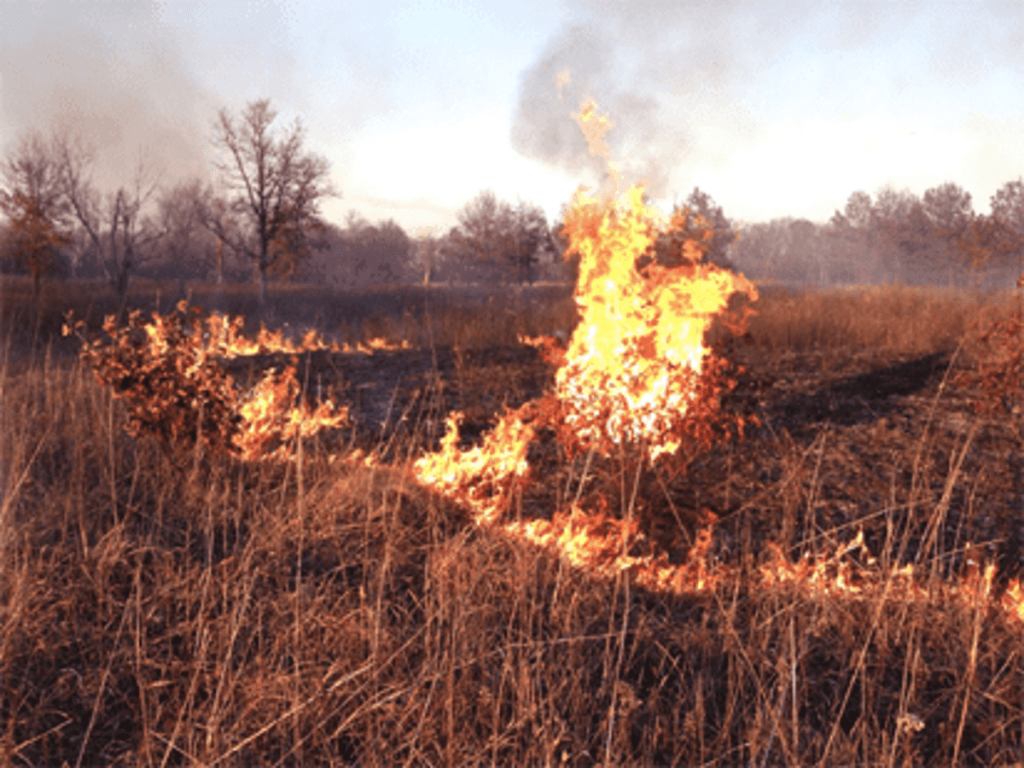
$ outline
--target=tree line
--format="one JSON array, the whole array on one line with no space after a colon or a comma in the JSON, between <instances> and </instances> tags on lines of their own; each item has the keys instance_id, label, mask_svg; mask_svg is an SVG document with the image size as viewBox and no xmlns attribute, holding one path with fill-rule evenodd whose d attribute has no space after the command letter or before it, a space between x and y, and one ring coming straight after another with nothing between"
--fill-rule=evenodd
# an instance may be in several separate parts
<instances>
[{"instance_id":1,"label":"tree line","mask_svg":"<svg viewBox=\"0 0 1024 768\"><path fill-rule=\"evenodd\" d=\"M132 277L254 283L262 302L268 280L306 281L350 291L378 284L516 282L574 279L574 265L563 260L567 245L559 222L549 223L541 208L521 201L514 205L485 190L459 210L456 224L443 234L411 238L394 220L372 223L351 211L341 226L322 219L321 202L339 194L330 181L329 161L304 149L305 131L299 119L289 128L275 128L277 112L263 99L249 103L237 117L221 109L208 139L216 152L217 182L204 184L198 178L162 186L159 173L140 154L132 176L112 192L101 193L92 180L96 151L72 133L30 131L22 135L0 163L0 270L31 275L36 296L43 277L104 278L124 303ZM928 190L921 196L884 187L874 197L857 190L826 224L791 217L740 227L699 187L672 211L678 230L661 237L650 258L671 260L682 239L697 230L710 232L705 259L755 276L790 283L842 284L898 280L911 283L935 283L988 269L1015 269L1024 254L1024 179L1007 183L992 196L989 215L974 212L970 193L951 181Z\"/></svg>"},{"instance_id":2,"label":"tree line","mask_svg":"<svg viewBox=\"0 0 1024 768\"><path fill-rule=\"evenodd\" d=\"M990 213L975 212L970 193L951 181L926 190L922 196L884 186L873 197L862 190L851 193L843 210L837 210L827 223L816 223L805 219L781 218L745 227L729 253L736 266L750 276L773 279L786 283L812 283L827 285L898 281L910 284L978 284L991 275L1002 285L1009 274L1016 278L1024 252L1024 179L1007 182L990 198Z\"/></svg>"},{"instance_id":3,"label":"tree line","mask_svg":"<svg viewBox=\"0 0 1024 768\"><path fill-rule=\"evenodd\" d=\"M352 289L372 284L444 281L531 281L558 275L563 245L558 240L540 208L522 202L514 206L485 191L459 212L457 225L441 236L411 238L394 220L372 224L352 211L341 227L323 220L320 203L338 193L331 183L329 161L304 149L305 132L300 120L289 128L276 128L277 111L264 99L250 102L238 116L220 110L209 139L217 154L217 182L204 185L198 178L163 186L159 172L140 155L134 174L112 192L102 193L93 181L97 151L70 131L29 131L19 137L0 165L0 270L31 275L36 296L43 277L104 278L124 303L131 279L140 276L164 279L254 282L262 302L268 280L306 280Z\"/></svg>"}]
</instances>

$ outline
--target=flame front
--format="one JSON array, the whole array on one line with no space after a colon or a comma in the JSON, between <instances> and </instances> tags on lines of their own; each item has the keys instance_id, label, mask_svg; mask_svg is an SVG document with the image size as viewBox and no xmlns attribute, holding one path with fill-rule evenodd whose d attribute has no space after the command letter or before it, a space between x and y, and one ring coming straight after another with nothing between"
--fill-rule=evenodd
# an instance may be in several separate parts
<instances>
[{"instance_id":1,"label":"flame front","mask_svg":"<svg viewBox=\"0 0 1024 768\"><path fill-rule=\"evenodd\" d=\"M527 460L529 444L551 410L557 411L559 439L607 457L627 448L640 449L642 462L677 452L686 438L685 419L704 419L701 384L710 376L705 335L712 320L726 310L730 297L739 291L756 301L757 291L747 279L705 261L713 231L707 223L684 209L668 220L645 203L643 187L634 187L619 201L614 192L619 178L603 136L612 126L591 101L576 116L594 155L607 159L611 189L596 197L579 190L563 224L571 254L579 254L579 276L574 298L581 318L564 353L551 338L522 339L559 362L553 396L505 414L479 446L464 450L458 447L459 414L452 415L440 451L420 458L413 467L419 481L470 508L477 522L514 537L556 550L569 563L601 578L628 572L635 584L660 592L693 593L742 578L731 566L709 562L716 517L707 510L685 563L674 565L646 541L634 516L613 517L604 506L590 511L577 504L554 510L551 519L505 520L515 489L524 487L534 473ZM829 555L790 561L777 546L755 577L763 587L795 588L810 597L947 604L954 601L974 609L990 604L994 567L971 566L964 578L950 585L922 586L909 566L886 573L865 548L862 535ZM1015 580L998 601L1007 615L1024 621L1024 591ZM679 249L666 260L654 256L666 239Z\"/></svg>"},{"instance_id":2,"label":"flame front","mask_svg":"<svg viewBox=\"0 0 1024 768\"><path fill-rule=\"evenodd\" d=\"M656 589L684 590L704 587L709 575L706 566L714 517L710 512L685 565L670 566L666 555L634 554L637 550L650 550L635 520L612 517L605 508L590 512L574 504L567 510L554 510L551 520L502 522L514 488L529 480L528 447L536 432L527 422L554 426L570 454L580 447L609 457L616 448L641 447L645 461L675 452L685 440L683 425L697 396L707 354L703 338L713 318L725 309L731 295L740 290L756 300L756 290L748 280L704 261L713 231L702 219L692 228L689 212L678 213L670 221L645 204L643 187L636 186L620 201L614 196L619 177L604 137L613 124L588 101L576 117L593 154L607 160L611 185L603 196L591 196L580 190L565 218L563 232L569 239L568 255L579 255L579 277L574 297L581 318L564 353L553 354L560 359L553 395L505 415L479 446L463 451L457 447L459 415L452 417L439 452L422 457L413 465L418 481L471 508L478 523L501 527L504 533L557 549L572 563L603 576L629 570L637 582ZM673 263L660 263L653 257L660 238L684 234ZM553 339L526 339L552 356Z\"/></svg>"},{"instance_id":3,"label":"flame front","mask_svg":"<svg viewBox=\"0 0 1024 768\"><path fill-rule=\"evenodd\" d=\"M308 330L297 344L286 338L281 330L270 332L262 324L255 340L249 340L240 334L244 321L240 316L231 319L214 312L206 320L206 331L198 330L212 354L225 359L275 353L296 354L311 351L326 351L336 353L358 353L371 355L376 351L408 349L409 345L406 340L397 345L377 337L351 346L347 343L326 342L315 329Z\"/></svg>"},{"instance_id":4,"label":"flame front","mask_svg":"<svg viewBox=\"0 0 1024 768\"><path fill-rule=\"evenodd\" d=\"M732 294L740 290L756 300L756 289L747 279L711 264L701 262L713 232L705 226L697 237L684 240L678 266L665 266L654 261L639 269L638 263L654 249L658 235L666 232L659 213L644 204L642 187L634 187L623 204L606 204L580 191L566 217L565 229L570 239L570 251L580 255L579 276L575 299L582 319L573 334L564 365L556 374L557 394L567 410L567 421L582 443L607 455L611 447L623 443L647 445L652 458L675 451L680 445L679 425L689 409L707 352L703 338L713 318L725 309ZM669 225L679 229L679 215Z\"/></svg>"}]
</instances>

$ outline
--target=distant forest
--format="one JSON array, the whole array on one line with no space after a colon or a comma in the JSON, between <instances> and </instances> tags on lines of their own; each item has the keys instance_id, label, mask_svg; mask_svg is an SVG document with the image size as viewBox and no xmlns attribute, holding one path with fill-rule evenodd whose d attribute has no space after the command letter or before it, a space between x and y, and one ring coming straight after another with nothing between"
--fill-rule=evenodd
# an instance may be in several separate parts
<instances>
[{"instance_id":1,"label":"distant forest","mask_svg":"<svg viewBox=\"0 0 1024 768\"><path fill-rule=\"evenodd\" d=\"M90 182L94 150L67 134L32 132L22 135L0 160L0 273L31 275L37 292L43 279L104 279L124 298L131 278L220 282L257 282L261 301L267 280L283 280L351 290L378 285L444 283L525 283L574 280L574 264L564 258L567 244L559 221L549 222L539 207L523 202L514 205L485 190L464 206L448 233L412 238L395 221L369 222L353 210L342 225L325 221L318 212L321 200L338 195L329 182L329 162L302 149L304 133L300 123L283 132L274 128L276 113L265 99L250 103L239 117L222 110L210 141L222 158L217 186L193 180L162 188L158 174L143 166L114 193L101 194ZM661 236L650 258L662 260L677 258L680 237L710 228L705 258L754 278L789 285L834 285L894 282L999 288L1015 284L1024 252L1024 180L1009 181L990 199L990 214L976 213L969 193L951 181L917 194L886 187L873 196L857 190L827 223L783 217L766 223L738 224L697 187L673 212L679 231Z\"/></svg>"},{"instance_id":2,"label":"distant forest","mask_svg":"<svg viewBox=\"0 0 1024 768\"><path fill-rule=\"evenodd\" d=\"M828 223L815 223L805 219L783 218L742 227L729 249L729 260L746 275L791 284L837 285L894 282L916 285L932 284L962 287L1012 288L1019 275L1024 254L1024 182L1020 179L1004 184L990 199L991 212L986 215L974 212L970 193L951 181L927 190L922 197L887 187L878 191L874 198L862 191L852 193L842 211L836 211Z\"/></svg>"}]
</instances>

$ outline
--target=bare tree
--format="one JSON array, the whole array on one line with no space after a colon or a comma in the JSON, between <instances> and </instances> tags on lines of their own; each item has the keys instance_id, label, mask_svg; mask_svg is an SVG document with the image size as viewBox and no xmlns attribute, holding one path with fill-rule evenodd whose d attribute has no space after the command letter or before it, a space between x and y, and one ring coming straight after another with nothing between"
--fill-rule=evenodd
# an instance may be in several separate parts
<instances>
[{"instance_id":1,"label":"bare tree","mask_svg":"<svg viewBox=\"0 0 1024 768\"><path fill-rule=\"evenodd\" d=\"M274 136L270 128L277 115L266 98L248 104L238 123L225 109L219 113L213 143L227 158L217 165L227 190L222 207L211 204L204 208L203 222L226 244L253 261L260 303L264 304L267 273L294 274L300 262L309 256L312 248L320 248L324 244L315 237L323 234L324 226L318 215L320 198L337 195L329 181L329 164L325 158L302 152L304 131L299 121L279 139Z\"/></svg>"},{"instance_id":2,"label":"bare tree","mask_svg":"<svg viewBox=\"0 0 1024 768\"><path fill-rule=\"evenodd\" d=\"M237 241L237 233L234 220L227 214L225 201L215 196L211 187L203 185L199 178L181 182L164 192L157 201L157 222L164 235L160 250L161 255L170 264L176 265L180 273L205 276L212 267L217 285L223 285L227 257L237 254L207 225L206 217L213 217Z\"/></svg>"},{"instance_id":3,"label":"bare tree","mask_svg":"<svg viewBox=\"0 0 1024 768\"><path fill-rule=\"evenodd\" d=\"M144 209L159 187L159 174L155 173L140 151L134 176L129 186L121 186L114 192L103 195L93 186L90 176L96 152L79 139L65 134L55 138L55 146L60 161L62 190L72 212L98 254L104 271L118 297L122 315L125 309L132 268L153 253L152 246L165 234L152 217L143 215Z\"/></svg>"},{"instance_id":4,"label":"bare tree","mask_svg":"<svg viewBox=\"0 0 1024 768\"><path fill-rule=\"evenodd\" d=\"M532 281L539 254L545 251L555 252L556 248L545 215L539 207L520 202L516 207L497 199L493 192L483 191L458 213L458 225L451 230L447 237L449 251L468 266L474 266L479 270L510 276L521 282Z\"/></svg>"},{"instance_id":5,"label":"bare tree","mask_svg":"<svg viewBox=\"0 0 1024 768\"><path fill-rule=\"evenodd\" d=\"M511 234L506 259L518 282L533 283L541 253L557 253L557 247L554 242L546 216L540 207L521 202L511 212Z\"/></svg>"},{"instance_id":6,"label":"bare tree","mask_svg":"<svg viewBox=\"0 0 1024 768\"><path fill-rule=\"evenodd\" d=\"M422 270L423 278L423 285L426 286L430 284L433 274L440 264L443 255L439 240L430 230L417 234L415 241L410 246L410 264L413 269Z\"/></svg>"},{"instance_id":7,"label":"bare tree","mask_svg":"<svg viewBox=\"0 0 1024 768\"><path fill-rule=\"evenodd\" d=\"M996 217L1016 232L1019 236L1024 237L1024 179L1019 179L1005 183L990 199L990 203L992 216Z\"/></svg>"},{"instance_id":8,"label":"bare tree","mask_svg":"<svg viewBox=\"0 0 1024 768\"><path fill-rule=\"evenodd\" d=\"M0 189L0 208L10 220L4 234L3 251L33 276L33 298L38 298L41 276L53 268L57 251L72 243L71 218L68 204L62 192L60 163L51 143L47 142L38 131L23 135L15 147L0 166L3 185Z\"/></svg>"},{"instance_id":9,"label":"bare tree","mask_svg":"<svg viewBox=\"0 0 1024 768\"><path fill-rule=\"evenodd\" d=\"M971 194L953 182L946 182L938 186L926 190L923 196L924 211L933 225L935 237L950 242L959 238L974 217Z\"/></svg>"},{"instance_id":10,"label":"bare tree","mask_svg":"<svg viewBox=\"0 0 1024 768\"><path fill-rule=\"evenodd\" d=\"M162 253L171 263L179 264L193 256L199 244L197 241L206 230L202 228L197 204L202 194L200 182L196 179L175 186L163 192L157 200L157 217L158 224L165 234L161 246Z\"/></svg>"},{"instance_id":11,"label":"bare tree","mask_svg":"<svg viewBox=\"0 0 1024 768\"><path fill-rule=\"evenodd\" d=\"M411 272L410 253L413 248L413 242L402 228L393 220L371 223L353 209L345 217L345 229L329 224L326 229L324 253L311 262L311 271L341 287L351 289L374 285L387 285L407 282Z\"/></svg>"}]
</instances>

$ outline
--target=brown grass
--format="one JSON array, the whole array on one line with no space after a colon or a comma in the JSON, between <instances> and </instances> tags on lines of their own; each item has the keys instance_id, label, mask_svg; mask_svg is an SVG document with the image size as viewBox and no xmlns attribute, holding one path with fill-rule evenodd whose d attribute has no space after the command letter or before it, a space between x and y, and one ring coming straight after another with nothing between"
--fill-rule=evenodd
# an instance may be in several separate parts
<instances>
[{"instance_id":1,"label":"brown grass","mask_svg":"<svg viewBox=\"0 0 1024 768\"><path fill-rule=\"evenodd\" d=\"M1010 420L978 422L952 376L971 360L969 343L952 356L975 317L1012 311L1013 299L892 287L821 294L770 293L731 357L749 366L730 407L755 409L764 424L742 443L723 444L678 475L645 479L642 505L648 532L675 560L685 556L692 532L666 512L711 509L718 515L712 558L741 574L698 595L677 597L641 591L622 578L608 583L575 570L552 554L471 525L463 512L416 485L405 460L374 469L330 463L319 443L304 445L304 460L289 466L247 464L212 455L174 463L152 441L126 438L122 406L45 333L70 298L51 292L41 310L5 300L5 361L0 377L3 502L0 508L0 762L12 765L850 765L1019 764L1024 758L1024 634L1001 610L954 601L901 601L895 580L883 597L858 600L763 584L757 574L775 544L790 557L831 551L861 529L884 574L908 562L934 595L963 578L967 557L1012 568L1006 540L1021 523L1019 480L1009 459L1021 452L1020 433ZM369 338L390 321L420 344L503 345L514 328L533 333L571 327L571 305L531 306L511 297L430 312L430 327L382 314L358 329ZM538 491L520 502L520 514L545 514L540 501L577 490L583 464L546 457ZM614 510L620 504L621 466L595 461L582 495L603 493ZM476 375L467 362L458 369L462 387L501 390L504 381ZM17 341L28 354L16 366L9 355ZM417 418L425 424L444 415L426 407Z\"/></svg>"}]
</instances>

